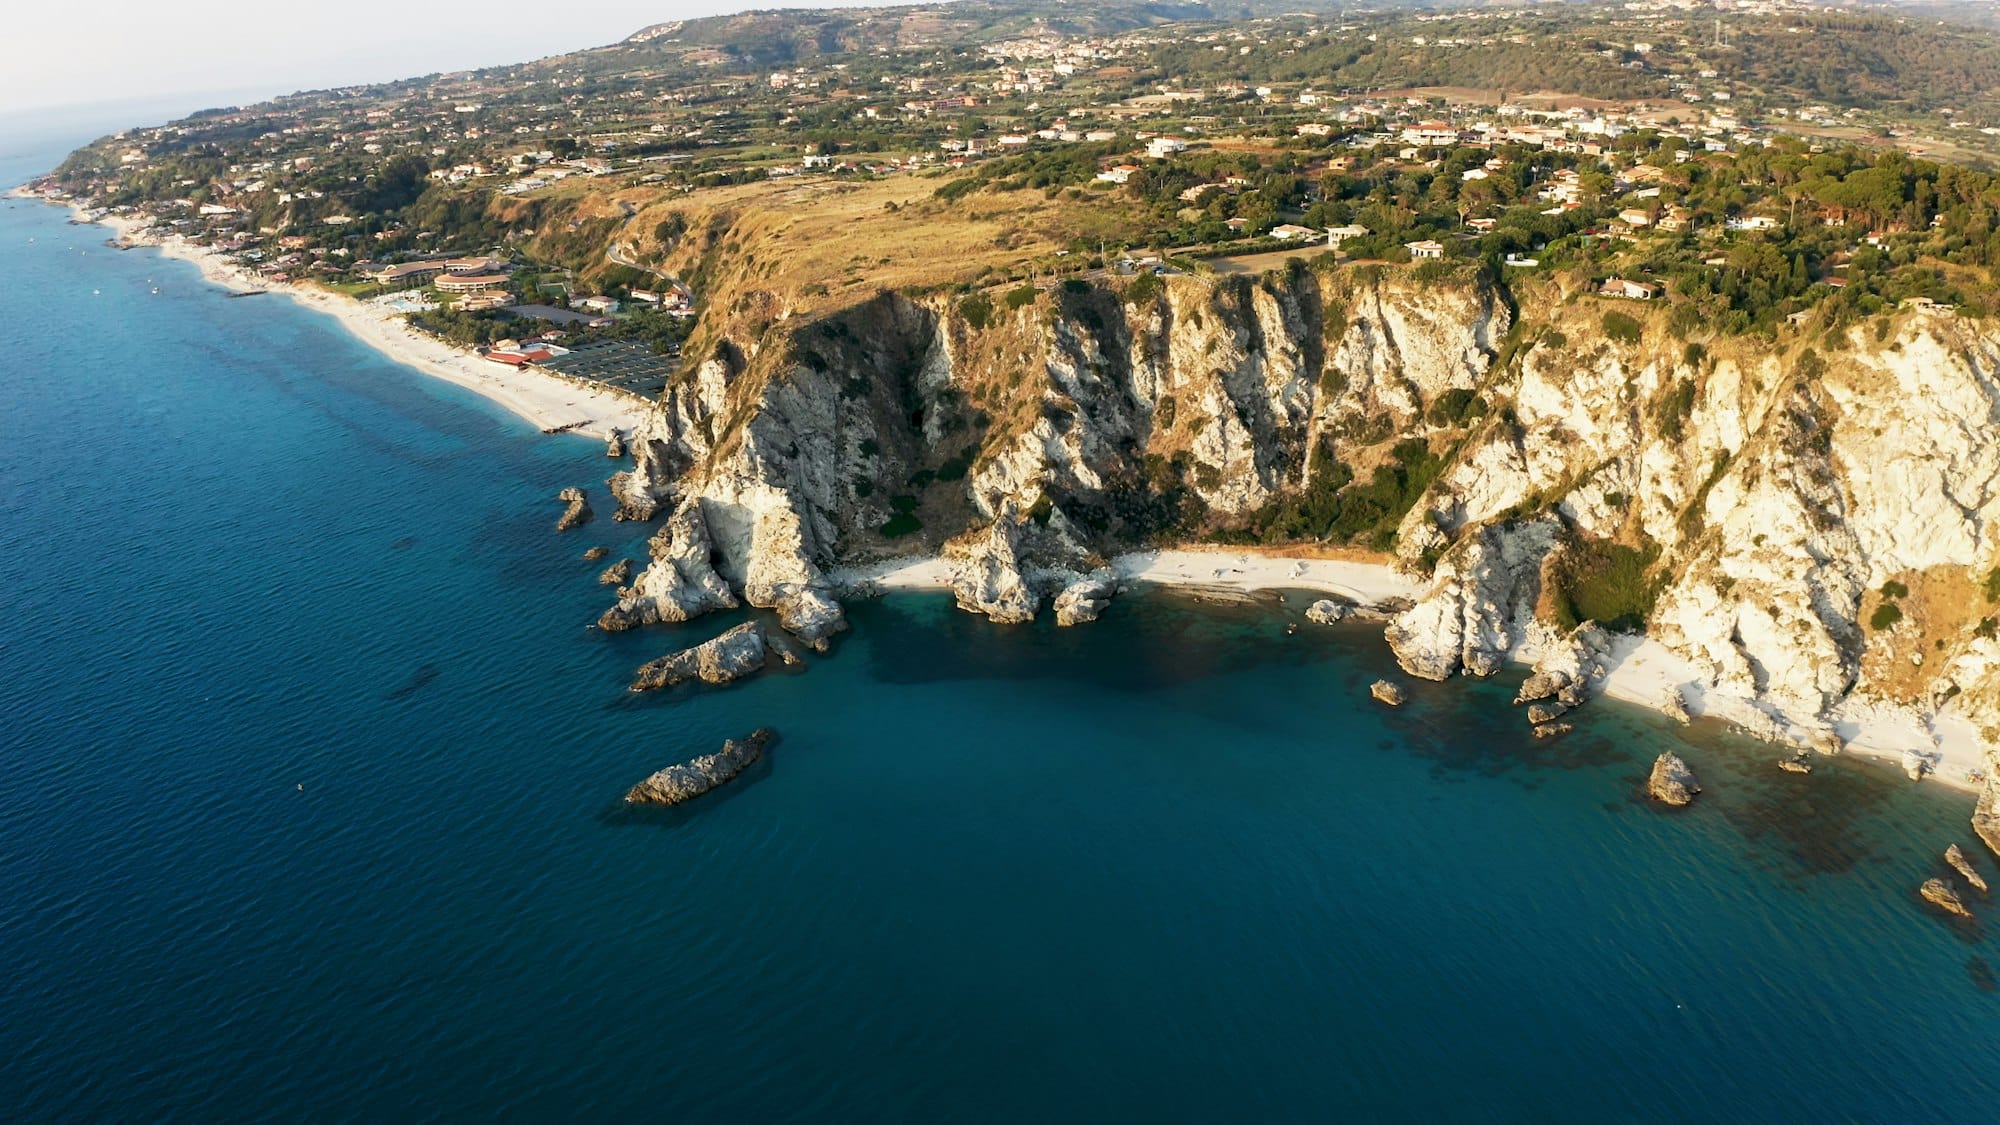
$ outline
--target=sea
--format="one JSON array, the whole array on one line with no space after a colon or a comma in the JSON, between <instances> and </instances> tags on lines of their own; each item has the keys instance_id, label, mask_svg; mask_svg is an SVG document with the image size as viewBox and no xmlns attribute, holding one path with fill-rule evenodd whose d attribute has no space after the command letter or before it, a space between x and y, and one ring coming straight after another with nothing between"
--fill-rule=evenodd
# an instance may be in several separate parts
<instances>
[{"instance_id":1,"label":"sea","mask_svg":"<svg viewBox=\"0 0 2000 1125\"><path fill-rule=\"evenodd\" d=\"M1375 705L1366 687L1395 668L1378 627L1302 625L1303 594L1218 606L1163 590L1119 598L1096 625L996 627L926 593L860 602L831 654L724 689L627 692L634 666L745 618L744 613L609 637L588 627L608 601L586 547L641 558L648 527L610 522L599 442L547 435L482 399L379 357L326 317L272 295L233 299L152 250L118 251L59 209L10 199L0 214L0 966L0 1115L11 1121L1321 1122L1993 1121L2000 1103L2000 903L1974 901L1986 923L1949 925L1914 896L1950 842L1969 844L1970 796L1844 757L1803 778L1776 770L1771 748L1611 702L1590 703L1572 736L1538 744L1509 699L1521 675L1412 686L1404 709ZM672 811L632 814L620 796L646 775L765 725L780 737L763 762L727 788ZM1667 748L1687 757L1707 791L1681 812L1642 799L1648 765ZM0 150L0 183L51 165L87 131ZM564 486L590 487L601 517L578 532L554 531Z\"/></svg>"}]
</instances>

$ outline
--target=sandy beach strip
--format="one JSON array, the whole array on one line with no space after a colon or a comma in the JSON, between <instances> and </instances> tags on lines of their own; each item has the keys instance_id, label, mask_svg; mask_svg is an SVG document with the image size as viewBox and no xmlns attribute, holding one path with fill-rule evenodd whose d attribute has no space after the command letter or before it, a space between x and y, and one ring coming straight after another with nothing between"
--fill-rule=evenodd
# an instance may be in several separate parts
<instances>
[{"instance_id":1,"label":"sandy beach strip","mask_svg":"<svg viewBox=\"0 0 2000 1125\"><path fill-rule=\"evenodd\" d=\"M353 336L395 362L481 395L540 428L606 438L614 429L628 432L637 427L648 409L644 403L622 393L580 386L538 371L494 363L415 329L397 313L317 287L274 282L206 248L174 236L155 236L145 231L143 222L108 214L92 221L114 230L124 243L157 249L163 256L194 263L208 282L233 292L266 291L332 317ZM81 216L81 209L72 203L71 210Z\"/></svg>"}]
</instances>

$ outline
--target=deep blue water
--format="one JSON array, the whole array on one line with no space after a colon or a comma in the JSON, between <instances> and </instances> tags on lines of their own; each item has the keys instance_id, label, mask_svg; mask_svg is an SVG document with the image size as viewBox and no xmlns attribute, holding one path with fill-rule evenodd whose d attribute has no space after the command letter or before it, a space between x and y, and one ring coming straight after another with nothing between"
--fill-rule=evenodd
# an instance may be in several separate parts
<instances>
[{"instance_id":1,"label":"deep blue water","mask_svg":"<svg viewBox=\"0 0 2000 1125\"><path fill-rule=\"evenodd\" d=\"M546 437L477 398L378 359L326 320L271 297L226 301L188 266L110 249L55 209L0 202L0 283L9 313L0 395L0 1110L11 1120L279 1119L1035 1120L1992 1121L2000 1092L2000 998L1974 981L1997 942L1928 917L1911 892L1964 829L1968 799L1848 760L1802 780L1771 769L1770 753L1698 728L1684 749L1710 790L1692 810L1668 815L1634 798L1651 757L1680 736L1642 711L1594 704L1574 737L1529 742L1505 682L1416 686L1404 712L1372 706L1364 686L1392 666L1377 630L1282 630L1298 607L1205 608L1167 596L1126 599L1089 629L996 629L928 596L859 605L834 656L727 690L636 698L622 690L633 666L729 622L606 637L583 628L605 604L586 545L637 555L648 529L601 522L558 537L556 490L609 472L596 442ZM767 762L727 791L665 816L625 816L617 797L643 775L766 723L783 736Z\"/></svg>"}]
</instances>

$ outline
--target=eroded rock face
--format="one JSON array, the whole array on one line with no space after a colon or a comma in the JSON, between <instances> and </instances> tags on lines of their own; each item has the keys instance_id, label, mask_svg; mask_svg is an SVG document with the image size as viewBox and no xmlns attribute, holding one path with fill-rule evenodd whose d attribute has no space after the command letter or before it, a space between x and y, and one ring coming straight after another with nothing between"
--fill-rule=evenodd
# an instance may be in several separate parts
<instances>
[{"instance_id":1,"label":"eroded rock face","mask_svg":"<svg viewBox=\"0 0 2000 1125\"><path fill-rule=\"evenodd\" d=\"M1682 689L1678 686L1669 686L1662 694L1660 710L1674 720L1684 725L1691 723L1691 718Z\"/></svg>"},{"instance_id":2,"label":"eroded rock face","mask_svg":"<svg viewBox=\"0 0 2000 1125\"><path fill-rule=\"evenodd\" d=\"M1118 580L1107 568L1078 579L1063 588L1054 601L1057 626L1068 626L1095 621L1108 605L1118 588Z\"/></svg>"},{"instance_id":3,"label":"eroded rock face","mask_svg":"<svg viewBox=\"0 0 2000 1125\"><path fill-rule=\"evenodd\" d=\"M674 805L693 799L733 779L758 760L776 735L770 728L760 728L745 738L728 740L718 752L660 770L633 787L624 797L627 804Z\"/></svg>"},{"instance_id":4,"label":"eroded rock face","mask_svg":"<svg viewBox=\"0 0 2000 1125\"><path fill-rule=\"evenodd\" d=\"M614 427L607 437L606 450L606 457L612 459L618 459L626 456L626 446L622 433Z\"/></svg>"},{"instance_id":5,"label":"eroded rock face","mask_svg":"<svg viewBox=\"0 0 2000 1125\"><path fill-rule=\"evenodd\" d=\"M1551 722L1533 726L1532 731L1533 737L1538 740L1545 740L1569 733L1574 729L1573 724L1565 722Z\"/></svg>"},{"instance_id":6,"label":"eroded rock face","mask_svg":"<svg viewBox=\"0 0 2000 1125\"><path fill-rule=\"evenodd\" d=\"M1919 889L1921 897L1947 914L1963 919L1973 919L1973 914L1953 887L1943 879L1933 878L1923 883Z\"/></svg>"},{"instance_id":7,"label":"eroded rock face","mask_svg":"<svg viewBox=\"0 0 2000 1125\"><path fill-rule=\"evenodd\" d=\"M1718 339L1698 350L1605 340L1595 314L1537 290L1514 336L1509 301L1489 284L1428 284L1397 271L1284 271L1256 279L1170 278L1158 296L1130 302L1111 285L1064 288L974 326L951 297L884 296L819 316L767 307L751 328L717 323L713 348L627 439L633 468L611 480L622 518L651 518L695 498L710 516L716 570L750 601L821 640L843 620L823 575L837 564L946 547L960 604L1000 621L1028 621L1056 589L1050 577L1141 545L1171 526L1244 528L1268 504L1301 497L1320 461L1368 472L1400 442L1420 441L1445 463L1398 527L1394 546L1404 568L1431 579L1426 595L1396 616L1388 633L1402 667L1423 678L1489 674L1509 656L1574 673L1556 701L1574 707L1597 680L1591 637L1557 629L1560 563L1578 551L1632 550L1666 576L1647 626L1652 637L1693 667L1692 686L1757 696L1795 726L1830 728L1848 698L1901 703L2000 735L2000 641L1975 629L1985 604L1952 591L1927 605L1974 604L1973 618L1874 633L1863 626L1885 579L1982 579L2000 560L2000 330L1975 318L1897 316L1881 338L1866 324L1832 347L1786 336L1776 342ZM919 500L923 530L890 543L881 534L900 492ZM1476 395L1484 411L1466 426L1438 423L1437 410Z\"/></svg>"},{"instance_id":8,"label":"eroded rock face","mask_svg":"<svg viewBox=\"0 0 2000 1125\"><path fill-rule=\"evenodd\" d=\"M1554 520L1518 525L1484 527L1439 562L1430 590L1415 606L1393 618L1385 634L1402 668L1411 675L1440 681L1457 672L1486 677L1496 671L1533 621L1543 561L1553 547L1557 530Z\"/></svg>"},{"instance_id":9,"label":"eroded rock face","mask_svg":"<svg viewBox=\"0 0 2000 1125\"><path fill-rule=\"evenodd\" d=\"M689 498L680 505L665 526L648 541L652 561L630 588L620 589L619 601L599 618L598 628L614 632L649 624L686 621L714 610L734 608L739 604L726 581L716 571L710 560L714 549L700 501Z\"/></svg>"},{"instance_id":10,"label":"eroded rock face","mask_svg":"<svg viewBox=\"0 0 2000 1125\"><path fill-rule=\"evenodd\" d=\"M1021 535L1018 522L1009 515L997 520L982 533L975 533L949 543L944 556L951 567L950 584L959 608L981 614L998 623L1012 624L1033 621L1041 602L1023 574L1017 548Z\"/></svg>"},{"instance_id":11,"label":"eroded rock face","mask_svg":"<svg viewBox=\"0 0 2000 1125\"><path fill-rule=\"evenodd\" d=\"M1944 859L1972 888L1985 894L1990 888L1968 855L1956 843L1948 846L1944 854Z\"/></svg>"},{"instance_id":12,"label":"eroded rock face","mask_svg":"<svg viewBox=\"0 0 2000 1125\"><path fill-rule=\"evenodd\" d=\"M598 577L599 584L609 586L622 586L630 580L632 574L633 564L631 558L621 559L607 567Z\"/></svg>"},{"instance_id":13,"label":"eroded rock face","mask_svg":"<svg viewBox=\"0 0 2000 1125\"><path fill-rule=\"evenodd\" d=\"M2000 856L2000 775L1989 775L1976 806L1971 822L1973 830L1992 852Z\"/></svg>"},{"instance_id":14,"label":"eroded rock face","mask_svg":"<svg viewBox=\"0 0 2000 1125\"><path fill-rule=\"evenodd\" d=\"M588 523L593 515L586 496L582 489L575 487L567 487L558 494L558 499L566 502L568 506L555 527L558 532L568 531Z\"/></svg>"},{"instance_id":15,"label":"eroded rock face","mask_svg":"<svg viewBox=\"0 0 2000 1125\"><path fill-rule=\"evenodd\" d=\"M630 689L635 692L661 689L694 679L713 685L726 684L759 670L764 666L769 649L763 629L755 623L745 623L703 643L667 655L641 666L635 674Z\"/></svg>"},{"instance_id":16,"label":"eroded rock face","mask_svg":"<svg viewBox=\"0 0 2000 1125\"><path fill-rule=\"evenodd\" d=\"M1406 691L1399 685L1387 680L1377 680L1370 686L1370 694L1376 700L1392 707L1400 707L1407 699Z\"/></svg>"},{"instance_id":17,"label":"eroded rock face","mask_svg":"<svg viewBox=\"0 0 2000 1125\"><path fill-rule=\"evenodd\" d=\"M1648 783L1648 791L1651 797L1668 805L1679 807L1689 804L1701 789L1691 769L1675 754L1668 752L1660 755L1653 766Z\"/></svg>"}]
</instances>

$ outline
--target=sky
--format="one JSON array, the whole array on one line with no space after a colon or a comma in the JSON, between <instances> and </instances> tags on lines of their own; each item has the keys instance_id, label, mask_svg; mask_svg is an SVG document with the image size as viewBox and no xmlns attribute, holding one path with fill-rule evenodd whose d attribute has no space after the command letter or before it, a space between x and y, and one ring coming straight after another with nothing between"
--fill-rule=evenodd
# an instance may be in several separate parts
<instances>
[{"instance_id":1,"label":"sky","mask_svg":"<svg viewBox=\"0 0 2000 1125\"><path fill-rule=\"evenodd\" d=\"M543 0L478 0L466 4L425 0L263 0L92 0L87 14L69 5L39 1L15 6L6 18L5 82L0 82L0 114L125 102L180 105L182 113L214 104L234 104L286 93L524 61L610 43L652 23L754 8L852 5L859 0L590 0L571 5Z\"/></svg>"}]
</instances>

